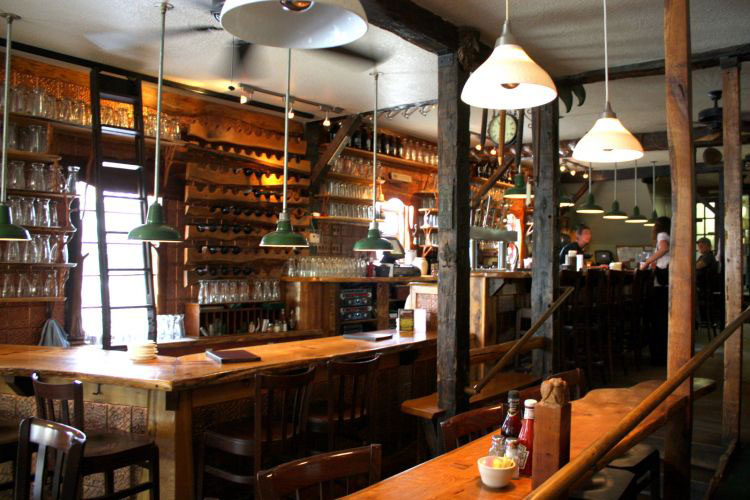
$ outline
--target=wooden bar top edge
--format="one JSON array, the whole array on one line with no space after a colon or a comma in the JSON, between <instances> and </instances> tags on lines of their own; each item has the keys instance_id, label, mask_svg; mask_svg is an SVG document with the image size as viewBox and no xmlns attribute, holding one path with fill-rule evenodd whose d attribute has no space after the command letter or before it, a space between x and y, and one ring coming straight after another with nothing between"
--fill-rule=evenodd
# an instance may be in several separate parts
<instances>
[{"instance_id":1,"label":"wooden bar top edge","mask_svg":"<svg viewBox=\"0 0 750 500\"><path fill-rule=\"evenodd\" d=\"M433 276L415 276L407 277L402 277L282 277L280 281L289 282L310 282L333 283L406 283L412 282L419 283L424 283L437 282L437 277Z\"/></svg>"},{"instance_id":2,"label":"wooden bar top edge","mask_svg":"<svg viewBox=\"0 0 750 500\"><path fill-rule=\"evenodd\" d=\"M394 330L383 330L393 334L393 338L379 341L354 340L337 336L244 347L261 357L261 361L249 363L221 364L209 360L203 352L178 357L158 356L153 360L142 362L132 362L125 351L108 351L92 346L67 348L57 347L17 345L0 345L0 376L29 376L36 371L44 377L59 377L97 383L167 391L184 390L247 378L262 370L289 368L313 362L323 362L335 357L381 352L387 353L436 344L436 333L417 334L413 337L402 337Z\"/></svg>"}]
</instances>

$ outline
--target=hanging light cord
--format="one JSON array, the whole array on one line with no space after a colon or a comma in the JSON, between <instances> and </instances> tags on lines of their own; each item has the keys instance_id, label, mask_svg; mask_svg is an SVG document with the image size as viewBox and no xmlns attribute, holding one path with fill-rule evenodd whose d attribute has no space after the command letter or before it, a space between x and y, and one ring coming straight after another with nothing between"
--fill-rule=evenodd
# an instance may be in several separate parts
<instances>
[{"instance_id":1,"label":"hanging light cord","mask_svg":"<svg viewBox=\"0 0 750 500\"><path fill-rule=\"evenodd\" d=\"M637 164L637 160L635 160L634 173L634 177L633 175L634 181L634 207L638 206L637 205L637 170L638 166Z\"/></svg>"},{"instance_id":2,"label":"hanging light cord","mask_svg":"<svg viewBox=\"0 0 750 500\"><path fill-rule=\"evenodd\" d=\"M618 166L616 162L614 164L614 199L616 202L617 198L617 174Z\"/></svg>"},{"instance_id":3,"label":"hanging light cord","mask_svg":"<svg viewBox=\"0 0 750 500\"><path fill-rule=\"evenodd\" d=\"M608 74L608 45L607 22L607 4L606 0L603 0L604 16L603 15L604 31L604 47L605 65L604 69L605 73L605 110L608 102L609 104Z\"/></svg>"},{"instance_id":4,"label":"hanging light cord","mask_svg":"<svg viewBox=\"0 0 750 500\"><path fill-rule=\"evenodd\" d=\"M158 203L160 183L160 156L161 128L162 93L163 81L164 59L165 31L166 13L171 7L169 3L165 1L161 3L161 33L158 78L157 93L156 127L155 134L155 150L154 154L155 166L154 198L156 203Z\"/></svg>"},{"instance_id":5,"label":"hanging light cord","mask_svg":"<svg viewBox=\"0 0 750 500\"><path fill-rule=\"evenodd\" d=\"M377 141L378 92L378 85L379 73L374 71L375 92L373 118L373 158L372 181L372 190L373 206L372 221L376 222L376 202L377 180L377 152L378 148Z\"/></svg>"},{"instance_id":6,"label":"hanging light cord","mask_svg":"<svg viewBox=\"0 0 750 500\"><path fill-rule=\"evenodd\" d=\"M290 91L291 63L291 49L288 49L287 76L287 82L285 94L284 130L284 141L283 145L284 149L283 172L284 180L283 184L282 205L282 213L287 213L287 195L288 173L288 151L289 129L289 113Z\"/></svg>"},{"instance_id":7,"label":"hanging light cord","mask_svg":"<svg viewBox=\"0 0 750 500\"><path fill-rule=\"evenodd\" d=\"M592 169L591 162L589 162L589 177L588 179L589 187L588 191L590 195L592 191Z\"/></svg>"},{"instance_id":8,"label":"hanging light cord","mask_svg":"<svg viewBox=\"0 0 750 500\"><path fill-rule=\"evenodd\" d=\"M3 101L4 105L2 137L2 175L0 175L0 203L5 203L7 194L6 178L5 173L7 171L8 143L8 126L10 106L9 105L9 93L11 70L11 51L12 29L12 23L15 17L7 13L5 20L6 20L6 44L5 67L5 79L3 91Z\"/></svg>"},{"instance_id":9,"label":"hanging light cord","mask_svg":"<svg viewBox=\"0 0 750 500\"><path fill-rule=\"evenodd\" d=\"M656 188L656 184L655 167L656 161L652 161L652 211L655 211L655 206Z\"/></svg>"},{"instance_id":10,"label":"hanging light cord","mask_svg":"<svg viewBox=\"0 0 750 500\"><path fill-rule=\"evenodd\" d=\"M505 3L505 20L507 21L509 18L509 0L506 0Z\"/></svg>"}]
</instances>

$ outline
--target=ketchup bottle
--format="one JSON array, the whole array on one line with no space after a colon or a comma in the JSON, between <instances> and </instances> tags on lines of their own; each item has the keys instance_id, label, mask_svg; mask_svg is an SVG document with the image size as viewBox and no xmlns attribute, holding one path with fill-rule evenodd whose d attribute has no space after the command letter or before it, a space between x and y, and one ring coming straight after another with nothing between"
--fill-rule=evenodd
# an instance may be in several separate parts
<instances>
[{"instance_id":1,"label":"ketchup bottle","mask_svg":"<svg viewBox=\"0 0 750 500\"><path fill-rule=\"evenodd\" d=\"M531 476L532 470L532 448L534 437L534 408L537 402L535 399L526 399L524 403L525 410L521 429L518 438L519 442L518 449L518 463L520 475Z\"/></svg>"},{"instance_id":2,"label":"ketchup bottle","mask_svg":"<svg viewBox=\"0 0 750 500\"><path fill-rule=\"evenodd\" d=\"M508 412L501 428L502 435L508 438L510 437L515 438L519 437L522 425L521 416L518 411L519 403L519 392L516 390L511 390L508 394Z\"/></svg>"}]
</instances>

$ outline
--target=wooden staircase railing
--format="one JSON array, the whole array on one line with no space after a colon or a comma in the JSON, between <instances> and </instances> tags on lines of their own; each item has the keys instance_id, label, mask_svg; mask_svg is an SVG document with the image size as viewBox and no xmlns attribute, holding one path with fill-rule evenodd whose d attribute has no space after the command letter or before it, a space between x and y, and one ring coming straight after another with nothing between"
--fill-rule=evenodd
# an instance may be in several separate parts
<instances>
[{"instance_id":1,"label":"wooden staircase railing","mask_svg":"<svg viewBox=\"0 0 750 500\"><path fill-rule=\"evenodd\" d=\"M503 368L517 355L532 336L557 309L564 303L567 298L573 291L574 287L564 287L563 292L550 306L534 323L528 331L519 339L516 342L510 350L501 358L497 362L482 379L472 387L467 388L466 392L470 395L478 394L495 375Z\"/></svg>"},{"instance_id":2,"label":"wooden staircase railing","mask_svg":"<svg viewBox=\"0 0 750 500\"><path fill-rule=\"evenodd\" d=\"M571 487L589 473L596 471L606 465L602 460L608 452L689 377L733 334L737 331L741 332L743 323L750 318L750 306L737 317L727 325L725 329L671 377L669 378L621 420L616 427L594 442L574 459L559 470L540 486L528 495L526 499L553 499L565 496Z\"/></svg>"}]
</instances>

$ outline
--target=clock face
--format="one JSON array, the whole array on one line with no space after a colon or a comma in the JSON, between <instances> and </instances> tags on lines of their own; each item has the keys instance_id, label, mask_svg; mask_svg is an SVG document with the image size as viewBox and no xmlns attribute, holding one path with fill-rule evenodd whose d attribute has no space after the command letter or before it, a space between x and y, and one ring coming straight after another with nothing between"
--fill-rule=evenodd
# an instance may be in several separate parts
<instances>
[{"instance_id":1,"label":"clock face","mask_svg":"<svg viewBox=\"0 0 750 500\"><path fill-rule=\"evenodd\" d=\"M509 144L513 142L517 134L517 119L511 114L506 112L505 127L505 136L502 144ZM498 114L490 121L487 132L491 140L496 144L500 143L499 137L500 129L500 115Z\"/></svg>"}]
</instances>

